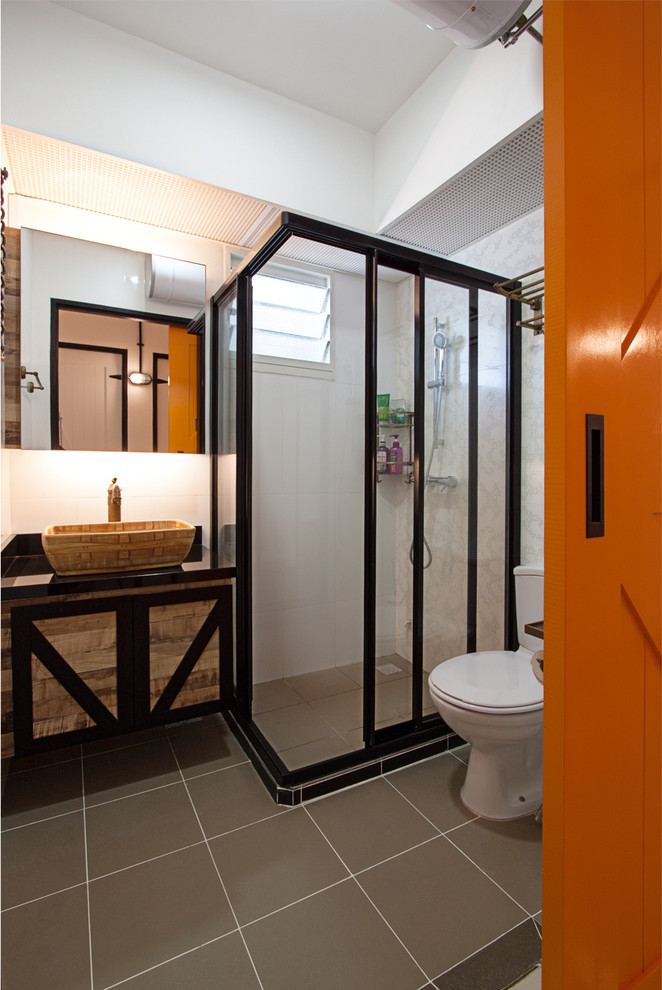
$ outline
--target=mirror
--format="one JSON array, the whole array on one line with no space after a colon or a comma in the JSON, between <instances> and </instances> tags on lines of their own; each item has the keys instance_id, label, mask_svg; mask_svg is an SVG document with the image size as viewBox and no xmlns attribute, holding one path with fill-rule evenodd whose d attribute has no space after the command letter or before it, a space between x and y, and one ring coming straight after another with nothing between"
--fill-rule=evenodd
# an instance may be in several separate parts
<instances>
[{"instance_id":1,"label":"mirror","mask_svg":"<svg viewBox=\"0 0 662 990\"><path fill-rule=\"evenodd\" d=\"M151 255L26 228L21 229L21 362L27 369L38 369L44 390L21 390L21 447L33 449L110 450L202 453L204 449L204 318L200 304L173 302L173 279L159 299L150 297ZM204 266L194 266L202 270L201 283L204 288Z\"/></svg>"}]
</instances>

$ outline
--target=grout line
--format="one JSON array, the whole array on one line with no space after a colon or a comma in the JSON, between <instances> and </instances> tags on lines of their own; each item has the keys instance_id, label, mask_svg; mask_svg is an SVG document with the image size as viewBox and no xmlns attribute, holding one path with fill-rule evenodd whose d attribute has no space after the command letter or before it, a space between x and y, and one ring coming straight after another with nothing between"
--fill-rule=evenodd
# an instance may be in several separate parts
<instances>
[{"instance_id":1,"label":"grout line","mask_svg":"<svg viewBox=\"0 0 662 990\"><path fill-rule=\"evenodd\" d=\"M426 985L431 982L425 971L396 932L370 897L362 886L358 879L355 876L353 879L368 901L382 919L394 936L400 943L414 963L423 974L426 981Z\"/></svg>"},{"instance_id":2,"label":"grout line","mask_svg":"<svg viewBox=\"0 0 662 990\"><path fill-rule=\"evenodd\" d=\"M200 949L218 942L227 937L238 932L238 928L233 930L185 951L147 968L103 989L106 990L113 990L113 988L123 985L133 980L138 977L154 971L165 965L184 957Z\"/></svg>"},{"instance_id":3,"label":"grout line","mask_svg":"<svg viewBox=\"0 0 662 990\"><path fill-rule=\"evenodd\" d=\"M82 814L83 808L81 807L74 810L55 815L18 825L3 828L1 834L5 834L35 825L41 824L45 822L56 820L63 817L76 814Z\"/></svg>"},{"instance_id":4,"label":"grout line","mask_svg":"<svg viewBox=\"0 0 662 990\"><path fill-rule=\"evenodd\" d=\"M340 861L343 866L348 872L350 876L385 924L410 957L414 963L424 976L426 983L430 983L430 979L424 970L384 916L374 903L360 883L356 876L349 868L339 853L311 814L306 806L304 810Z\"/></svg>"},{"instance_id":5,"label":"grout line","mask_svg":"<svg viewBox=\"0 0 662 990\"><path fill-rule=\"evenodd\" d=\"M451 828L445 831L443 834L447 835L455 831L465 827L473 823L481 820L481 816L474 816L474 817Z\"/></svg>"},{"instance_id":6,"label":"grout line","mask_svg":"<svg viewBox=\"0 0 662 990\"><path fill-rule=\"evenodd\" d=\"M184 780L193 780L216 773L220 773L240 766L244 766L250 764L250 760L247 758L236 763L226 766L204 771L198 774L193 774L188 777L184 777L183 773L180 769L180 771Z\"/></svg>"},{"instance_id":7,"label":"grout line","mask_svg":"<svg viewBox=\"0 0 662 990\"><path fill-rule=\"evenodd\" d=\"M522 910L528 918L531 918L531 914L503 887L495 880L481 867L466 853L446 835L443 837L472 864L477 869L511 900L514 904Z\"/></svg>"},{"instance_id":8,"label":"grout line","mask_svg":"<svg viewBox=\"0 0 662 990\"><path fill-rule=\"evenodd\" d=\"M282 811L278 811L271 815L266 816L263 818L253 821L247 823L217 834L212 835L207 837L208 841L211 841L224 836L230 835L236 832L249 828L253 826L280 816L286 814L293 812L299 806L287 806L281 805Z\"/></svg>"},{"instance_id":9,"label":"grout line","mask_svg":"<svg viewBox=\"0 0 662 990\"><path fill-rule=\"evenodd\" d=\"M82 756L83 760L88 759L93 759L100 756L107 756L112 753L121 752L125 750L134 748L152 743L159 742L165 737L165 733L162 735L155 735L148 739L135 740L131 742L127 742L122 745L115 746L90 753L82 752Z\"/></svg>"},{"instance_id":10,"label":"grout line","mask_svg":"<svg viewBox=\"0 0 662 990\"><path fill-rule=\"evenodd\" d=\"M40 770L46 770L52 767L58 767L69 763L73 763L81 759L81 753L80 755L60 760L54 760L50 762L31 767L12 769L8 768L6 775L6 782L8 782L9 778L21 774L29 773Z\"/></svg>"},{"instance_id":11,"label":"grout line","mask_svg":"<svg viewBox=\"0 0 662 990\"><path fill-rule=\"evenodd\" d=\"M153 857L149 857L141 861L124 866L101 875L92 877L88 882L93 883L98 881L127 871L152 862L155 862L161 859L200 845L204 844L204 838L198 842L191 843L185 846L165 852Z\"/></svg>"},{"instance_id":12,"label":"grout line","mask_svg":"<svg viewBox=\"0 0 662 990\"><path fill-rule=\"evenodd\" d=\"M90 987L94 988L94 975L92 949L92 941L91 918L89 873L86 808L84 761L81 754L81 767L80 765L83 809L83 834L85 861L85 879L87 907L88 935L89 966L90 970Z\"/></svg>"},{"instance_id":13,"label":"grout line","mask_svg":"<svg viewBox=\"0 0 662 990\"><path fill-rule=\"evenodd\" d=\"M260 990L264 990L263 984L243 933L233 906L222 878L218 867L211 851L208 840L189 790L174 749L171 740L167 739L176 762L197 821L206 845L207 851L225 896L241 938L245 949L256 976Z\"/></svg>"},{"instance_id":14,"label":"grout line","mask_svg":"<svg viewBox=\"0 0 662 990\"><path fill-rule=\"evenodd\" d=\"M389 780L385 776L386 783L390 785L398 795L402 797L412 808L440 834L443 834L442 830L433 822L405 795Z\"/></svg>"},{"instance_id":15,"label":"grout line","mask_svg":"<svg viewBox=\"0 0 662 990\"><path fill-rule=\"evenodd\" d=\"M181 781L171 781L165 784L158 785L128 794L124 794L102 801L89 805L89 810L100 807L104 807L110 804L144 795L152 792L158 790L179 785Z\"/></svg>"},{"instance_id":16,"label":"grout line","mask_svg":"<svg viewBox=\"0 0 662 990\"><path fill-rule=\"evenodd\" d=\"M368 872L373 869L398 858L403 855L426 845L439 839L443 833L440 833L409 847L382 860L356 871L356 873L351 875L356 877Z\"/></svg>"},{"instance_id":17,"label":"grout line","mask_svg":"<svg viewBox=\"0 0 662 990\"><path fill-rule=\"evenodd\" d=\"M440 828L425 815L403 792L398 789L396 785L385 776L387 781L394 789L401 796L431 825L441 834L445 835L474 821L478 820L480 816L476 815L464 822L445 830Z\"/></svg>"},{"instance_id":18,"label":"grout line","mask_svg":"<svg viewBox=\"0 0 662 990\"><path fill-rule=\"evenodd\" d=\"M80 882L37 897L21 903L2 908L2 914L10 912L14 910L40 901L56 895L85 885L87 881L80 881Z\"/></svg>"},{"instance_id":19,"label":"grout line","mask_svg":"<svg viewBox=\"0 0 662 990\"><path fill-rule=\"evenodd\" d=\"M326 886L312 892L269 912L242 925L243 930L296 905L304 902L318 895L353 879L351 874Z\"/></svg>"},{"instance_id":20,"label":"grout line","mask_svg":"<svg viewBox=\"0 0 662 990\"><path fill-rule=\"evenodd\" d=\"M206 771L201 774L193 776L189 778L184 778L181 770L178 764L177 769L180 775L180 779L172 781L127 794L123 794L113 798L90 805L90 808L102 807L115 802L129 799L149 793L153 791L169 787L178 786L182 783L186 783L186 780L196 780L204 776L208 776L214 773L221 773L239 766L244 766L250 763L248 759L240 763L225 767L217 768L216 770Z\"/></svg>"}]
</instances>

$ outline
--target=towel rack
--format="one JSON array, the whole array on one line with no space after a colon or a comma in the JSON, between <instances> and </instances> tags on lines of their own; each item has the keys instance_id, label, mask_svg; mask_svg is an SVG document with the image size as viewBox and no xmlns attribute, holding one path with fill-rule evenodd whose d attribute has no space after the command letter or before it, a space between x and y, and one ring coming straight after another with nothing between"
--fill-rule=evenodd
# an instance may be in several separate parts
<instances>
[{"instance_id":1,"label":"towel rack","mask_svg":"<svg viewBox=\"0 0 662 990\"><path fill-rule=\"evenodd\" d=\"M504 296L529 306L534 315L528 319L517 321L517 325L523 328L533 329L534 335L544 334L544 266L523 274L513 279L493 284L494 288ZM514 287L516 283L520 283L518 287ZM527 283L526 279L531 279Z\"/></svg>"}]
</instances>

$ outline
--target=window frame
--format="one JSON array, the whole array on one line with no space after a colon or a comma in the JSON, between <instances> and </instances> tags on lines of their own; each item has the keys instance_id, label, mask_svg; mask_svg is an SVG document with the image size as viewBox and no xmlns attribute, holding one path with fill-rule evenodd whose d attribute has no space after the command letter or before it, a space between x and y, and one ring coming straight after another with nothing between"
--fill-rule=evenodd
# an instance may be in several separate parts
<instances>
[{"instance_id":1,"label":"window frame","mask_svg":"<svg viewBox=\"0 0 662 990\"><path fill-rule=\"evenodd\" d=\"M325 283L329 292L329 362L324 362L307 360L285 356L265 355L253 351L252 360L254 371L266 373L298 375L308 377L335 378L335 341L332 298L334 290L333 279L333 271L298 261L292 262L277 255L273 259L266 263L254 277L262 274L287 280L286 272L291 281L307 282L319 286ZM237 252L231 252L231 271L244 258Z\"/></svg>"}]
</instances>

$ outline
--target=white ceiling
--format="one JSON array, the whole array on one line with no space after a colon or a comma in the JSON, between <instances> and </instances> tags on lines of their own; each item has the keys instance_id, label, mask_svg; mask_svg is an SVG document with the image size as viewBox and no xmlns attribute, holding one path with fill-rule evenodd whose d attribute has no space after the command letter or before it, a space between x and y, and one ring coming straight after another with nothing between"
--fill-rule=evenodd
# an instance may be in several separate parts
<instances>
[{"instance_id":1,"label":"white ceiling","mask_svg":"<svg viewBox=\"0 0 662 990\"><path fill-rule=\"evenodd\" d=\"M455 47L442 33L433 31L389 0L51 0L58 5L128 33L210 67L375 133Z\"/></svg>"}]
</instances>

